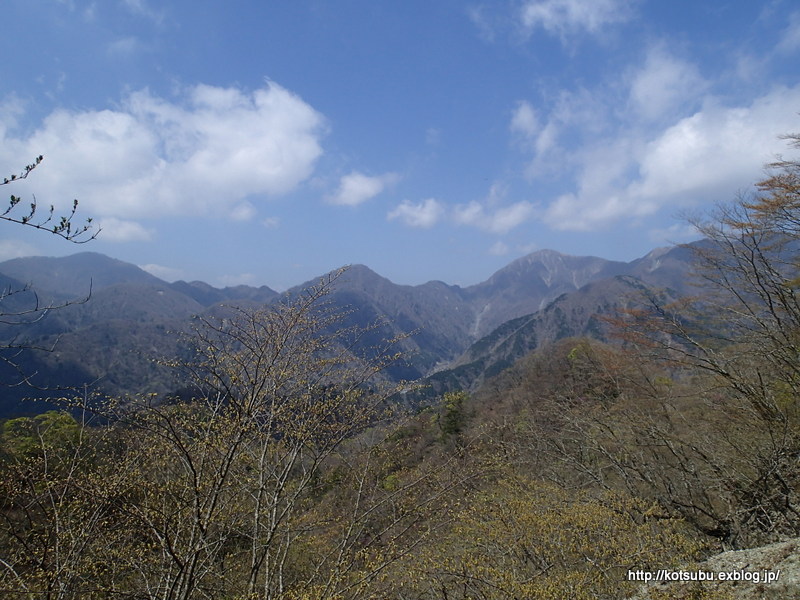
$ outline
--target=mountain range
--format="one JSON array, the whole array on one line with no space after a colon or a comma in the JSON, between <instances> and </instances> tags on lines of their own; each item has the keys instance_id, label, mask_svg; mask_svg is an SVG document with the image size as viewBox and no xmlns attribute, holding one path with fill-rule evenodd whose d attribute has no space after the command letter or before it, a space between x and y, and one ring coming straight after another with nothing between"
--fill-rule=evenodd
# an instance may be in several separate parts
<instances>
[{"instance_id":1,"label":"mountain range","mask_svg":"<svg viewBox=\"0 0 800 600\"><path fill-rule=\"evenodd\" d=\"M605 336L599 316L639 302L643 289L672 298L688 293L693 250L687 247L659 248L636 260L626 263L594 257L575 257L548 250L537 251L512 262L481 283L465 287L434 281L414 286L395 284L362 265L352 265L339 277L330 296L331 303L348 311L343 325L364 326L378 322L367 343L413 333L399 344L407 359L389 368L388 376L396 380L424 380L428 384L418 401L452 388L470 389L543 343L571 335ZM168 283L135 266L100 254L88 252L61 258L35 257L19 258L0 263L0 284L6 291L25 290L0 297L0 315L9 316L37 306L62 306L29 323L0 325L0 344L21 343L53 351L25 350L14 359L39 390L23 385L0 390L0 416L39 409L21 403L22 397L64 395L60 387L99 390L107 394L168 393L182 384L159 362L183 353L179 333L189 331L192 316L212 311L221 305L256 306L270 303L284 295L265 287L237 286L218 289L200 281ZM0 365L0 382L18 383L20 375L6 365ZM319 279L298 285L284 293L290 296L313 284Z\"/></svg>"}]
</instances>

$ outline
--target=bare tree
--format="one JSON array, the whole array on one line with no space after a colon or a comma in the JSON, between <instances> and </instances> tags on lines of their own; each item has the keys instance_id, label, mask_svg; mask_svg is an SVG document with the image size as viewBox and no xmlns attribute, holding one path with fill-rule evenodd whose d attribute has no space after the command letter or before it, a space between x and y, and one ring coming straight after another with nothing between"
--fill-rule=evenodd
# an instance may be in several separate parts
<instances>
[{"instance_id":1,"label":"bare tree","mask_svg":"<svg viewBox=\"0 0 800 600\"><path fill-rule=\"evenodd\" d=\"M757 193L717 209L710 217L692 222L707 239L694 246L697 295L666 306L652 295L646 308L628 312L616 321L626 342L656 369L663 369L671 385L653 386L649 402L628 400L627 417L613 423L606 417L592 429L596 448L628 482L657 495L664 506L693 522L700 530L734 546L800 533L800 470L796 461L800 445L800 258L800 162L781 160L770 165L771 174L757 185ZM792 135L787 137L797 147L800 137Z\"/></svg>"},{"instance_id":2,"label":"bare tree","mask_svg":"<svg viewBox=\"0 0 800 600\"><path fill-rule=\"evenodd\" d=\"M17 209L22 203L22 199L12 194L8 206L0 215L0 220L18 224L51 233L73 243L86 243L96 238L99 230L92 233L92 219L88 218L84 225L75 227L72 223L77 211L78 201L73 199L72 208L67 215L56 217L54 213L54 206L50 206L49 210L44 217L36 218L40 207L34 195L27 210L21 212ZM0 185L6 185L26 179L33 170L40 165L44 157L40 155L30 164L26 165L20 173L4 177Z\"/></svg>"},{"instance_id":3,"label":"bare tree","mask_svg":"<svg viewBox=\"0 0 800 600\"><path fill-rule=\"evenodd\" d=\"M53 346L43 347L32 344L24 339L24 328L43 319L53 310L88 301L91 294L91 288L85 298L64 302L42 302L39 296L31 286L24 283L18 286L9 285L0 289L0 325L9 327L16 333L0 347L0 362L8 366L15 376L13 381L3 382L7 385L31 384L32 373L26 372L19 364L20 354L27 350L35 350L52 351ZM93 231L92 219L88 217L84 225L76 226L73 221L77 211L78 201L73 199L71 211L67 215L56 216L52 204L46 215L40 218L38 203L34 195L26 210L20 210L24 203L21 198L12 194L8 205L0 215L0 220L28 227L55 235L71 243L82 244L95 239L100 230ZM4 177L0 185L8 185L26 179L43 161L41 154L31 163L25 166L20 173Z\"/></svg>"},{"instance_id":4,"label":"bare tree","mask_svg":"<svg viewBox=\"0 0 800 600\"><path fill-rule=\"evenodd\" d=\"M428 486L432 471L392 486L384 486L381 456L389 439L387 397L398 388L383 386L378 375L395 357L391 342L370 357L358 357L353 351L365 331L337 327L342 315L324 301L337 274L293 298L258 309L228 308L217 317L199 318L193 340L194 356L174 365L190 374L198 392L193 400L157 404L147 400L122 406L115 416L126 424L128 455L140 477L128 510L137 524L130 546L143 548L129 567L147 597L171 600L210 597L224 593L265 600L314 590L314 598L353 597L387 564L405 552L404 545L426 513L424 509L449 486Z\"/></svg>"}]
</instances>

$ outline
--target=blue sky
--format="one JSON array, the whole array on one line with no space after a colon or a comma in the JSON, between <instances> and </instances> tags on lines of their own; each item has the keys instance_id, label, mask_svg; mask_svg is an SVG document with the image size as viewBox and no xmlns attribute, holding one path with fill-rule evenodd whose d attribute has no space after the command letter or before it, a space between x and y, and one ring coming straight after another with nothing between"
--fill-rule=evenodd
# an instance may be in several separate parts
<instances>
[{"instance_id":1,"label":"blue sky","mask_svg":"<svg viewBox=\"0 0 800 600\"><path fill-rule=\"evenodd\" d=\"M165 279L203 280L217 286L245 283L283 289L345 264L363 263L397 283L416 284L435 279L466 285L479 282L515 258L541 248L629 261L660 245L689 240L693 234L679 215L705 210L747 191L777 154L791 155L779 134L800 131L800 9L794 1L574 0L417 1L329 0L194 2L178 0L5 0L0 73L0 166L9 175L41 153L46 158L28 179L4 190L63 210L77 197L81 216L91 216L102 228L97 240L81 247L10 224L0 224L0 257L67 254L90 249L136 264Z\"/></svg>"}]
</instances>

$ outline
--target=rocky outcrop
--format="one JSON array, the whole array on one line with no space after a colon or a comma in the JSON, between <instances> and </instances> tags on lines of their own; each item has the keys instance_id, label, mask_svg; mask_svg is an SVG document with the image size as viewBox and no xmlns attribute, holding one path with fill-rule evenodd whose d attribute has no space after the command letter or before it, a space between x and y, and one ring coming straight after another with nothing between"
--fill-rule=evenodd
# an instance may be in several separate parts
<instances>
[{"instance_id":1,"label":"rocky outcrop","mask_svg":"<svg viewBox=\"0 0 800 600\"><path fill-rule=\"evenodd\" d=\"M704 581L651 581L629 600L704 599L756 600L781 600L800 599L800 537L789 540L751 549L724 552L696 565L681 570L668 572L672 578L699 578L698 574L703 573Z\"/></svg>"}]
</instances>

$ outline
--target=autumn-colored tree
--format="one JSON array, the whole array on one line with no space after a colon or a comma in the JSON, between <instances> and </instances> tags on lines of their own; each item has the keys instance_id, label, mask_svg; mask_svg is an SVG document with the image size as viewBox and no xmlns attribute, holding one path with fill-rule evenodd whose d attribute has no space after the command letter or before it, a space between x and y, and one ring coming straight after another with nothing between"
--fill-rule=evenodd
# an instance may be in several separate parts
<instances>
[{"instance_id":1,"label":"autumn-colored tree","mask_svg":"<svg viewBox=\"0 0 800 600\"><path fill-rule=\"evenodd\" d=\"M758 184L753 195L717 209L709 218L692 221L706 240L690 246L696 254L697 295L667 306L652 295L647 308L626 313L616 323L629 347L637 349L645 362L654 358L676 383L691 382L690 388L664 386L654 406L658 416L639 429L638 449L658 448L647 461L640 453L622 470L668 499L667 505L694 521L700 528L733 546L758 542L783 534L800 534L800 470L795 459L800 449L800 319L800 227L800 162L781 160L769 166L772 173ZM797 148L800 136L791 134L788 139Z\"/></svg>"}]
</instances>

